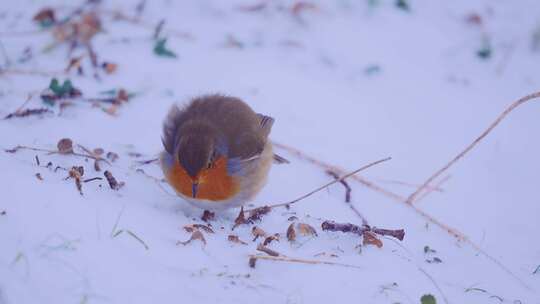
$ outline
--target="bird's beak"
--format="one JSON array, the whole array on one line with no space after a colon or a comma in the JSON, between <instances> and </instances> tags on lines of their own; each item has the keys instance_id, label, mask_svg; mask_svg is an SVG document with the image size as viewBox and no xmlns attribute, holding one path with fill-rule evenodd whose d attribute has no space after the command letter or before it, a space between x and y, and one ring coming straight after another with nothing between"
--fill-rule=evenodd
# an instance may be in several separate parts
<instances>
[{"instance_id":1,"label":"bird's beak","mask_svg":"<svg viewBox=\"0 0 540 304\"><path fill-rule=\"evenodd\" d=\"M198 184L199 186L198 182L193 182L192 185L192 197L195 198L196 198L197 193L198 189Z\"/></svg>"}]
</instances>

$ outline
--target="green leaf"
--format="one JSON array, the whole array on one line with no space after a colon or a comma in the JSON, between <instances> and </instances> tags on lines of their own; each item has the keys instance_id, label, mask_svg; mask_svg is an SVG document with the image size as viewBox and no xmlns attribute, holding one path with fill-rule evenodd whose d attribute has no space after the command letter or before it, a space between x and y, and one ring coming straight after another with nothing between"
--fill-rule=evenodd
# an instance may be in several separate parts
<instances>
[{"instance_id":1,"label":"green leaf","mask_svg":"<svg viewBox=\"0 0 540 304\"><path fill-rule=\"evenodd\" d=\"M55 78L53 78L50 83L49 86L49 87L53 92L56 95L60 95L62 89L59 84L59 81Z\"/></svg>"},{"instance_id":2,"label":"green leaf","mask_svg":"<svg viewBox=\"0 0 540 304\"><path fill-rule=\"evenodd\" d=\"M153 50L156 55L164 57L176 58L177 56L174 52L168 49L167 50L166 44L167 40L166 38L162 38L157 40Z\"/></svg>"},{"instance_id":3,"label":"green leaf","mask_svg":"<svg viewBox=\"0 0 540 304\"><path fill-rule=\"evenodd\" d=\"M436 304L436 300L434 296L430 294L426 294L421 297L421 304Z\"/></svg>"},{"instance_id":4,"label":"green leaf","mask_svg":"<svg viewBox=\"0 0 540 304\"><path fill-rule=\"evenodd\" d=\"M55 95L59 97L69 93L73 90L73 86L71 81L69 79L64 81L62 85L60 87L59 81L55 78L53 78L50 83L49 88L52 90Z\"/></svg>"},{"instance_id":5,"label":"green leaf","mask_svg":"<svg viewBox=\"0 0 540 304\"><path fill-rule=\"evenodd\" d=\"M68 79L69 80L65 80L62 86L63 95L64 94L71 92L73 90L73 86L71 81Z\"/></svg>"}]
</instances>

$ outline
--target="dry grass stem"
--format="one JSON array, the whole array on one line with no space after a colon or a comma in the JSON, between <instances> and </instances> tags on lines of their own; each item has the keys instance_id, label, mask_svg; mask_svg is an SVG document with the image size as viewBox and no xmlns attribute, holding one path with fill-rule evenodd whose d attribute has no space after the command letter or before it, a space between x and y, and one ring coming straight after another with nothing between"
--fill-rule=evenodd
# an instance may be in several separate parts
<instances>
[{"instance_id":1,"label":"dry grass stem","mask_svg":"<svg viewBox=\"0 0 540 304\"><path fill-rule=\"evenodd\" d=\"M250 265L253 265L254 268L255 264L251 262L254 260L266 260L284 262L299 263L303 264L322 265L326 265L339 266L349 268L363 269L362 267L354 265L327 261L315 260L295 258L292 258L284 256L271 256L253 255L249 255L250 261Z\"/></svg>"},{"instance_id":2,"label":"dry grass stem","mask_svg":"<svg viewBox=\"0 0 540 304\"><path fill-rule=\"evenodd\" d=\"M487 129L461 152L457 155L445 165L437 171L431 176L414 192L407 197L406 203L413 204L420 193L426 189L432 182L462 158L470 151L485 137L510 113L516 108L525 103L529 101L540 97L540 92L536 92L531 94L530 94L523 97L513 103L498 116Z\"/></svg>"},{"instance_id":3,"label":"dry grass stem","mask_svg":"<svg viewBox=\"0 0 540 304\"><path fill-rule=\"evenodd\" d=\"M265 206L271 208L271 209L279 207L286 207L296 203L320 191L325 189L330 186L356 174L359 172L386 161L390 160L392 158L388 157L371 163L353 171L346 174L335 180L325 184L291 201L284 203L277 204Z\"/></svg>"}]
</instances>

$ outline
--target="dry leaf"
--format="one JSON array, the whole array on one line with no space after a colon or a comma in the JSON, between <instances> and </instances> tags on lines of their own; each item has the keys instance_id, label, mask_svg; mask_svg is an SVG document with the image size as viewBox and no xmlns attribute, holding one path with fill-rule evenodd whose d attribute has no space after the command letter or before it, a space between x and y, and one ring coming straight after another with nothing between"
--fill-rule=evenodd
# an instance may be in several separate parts
<instances>
[{"instance_id":1,"label":"dry leaf","mask_svg":"<svg viewBox=\"0 0 540 304\"><path fill-rule=\"evenodd\" d=\"M36 173L35 175L37 179L38 178L39 180L43 180L43 178L40 173Z\"/></svg>"},{"instance_id":2,"label":"dry leaf","mask_svg":"<svg viewBox=\"0 0 540 304\"><path fill-rule=\"evenodd\" d=\"M76 32L79 34L79 39L83 42L87 42L96 34L101 30L101 22L98 17L95 13L87 13L81 16L81 21L75 24L76 28Z\"/></svg>"},{"instance_id":3,"label":"dry leaf","mask_svg":"<svg viewBox=\"0 0 540 304\"><path fill-rule=\"evenodd\" d=\"M129 99L129 95L125 89L119 89L117 94L116 99L120 102L118 103L127 102Z\"/></svg>"},{"instance_id":4,"label":"dry leaf","mask_svg":"<svg viewBox=\"0 0 540 304\"><path fill-rule=\"evenodd\" d=\"M117 154L113 152L108 152L106 155L107 159L108 159L113 162L115 161L119 158L118 154Z\"/></svg>"},{"instance_id":5,"label":"dry leaf","mask_svg":"<svg viewBox=\"0 0 540 304\"><path fill-rule=\"evenodd\" d=\"M317 10L317 6L315 4L307 2L308 1L298 1L292 6L291 11L293 15L298 17L303 11L312 10Z\"/></svg>"},{"instance_id":6,"label":"dry leaf","mask_svg":"<svg viewBox=\"0 0 540 304\"><path fill-rule=\"evenodd\" d=\"M117 181L114 177L110 171L105 171L104 174L109 184L110 188L114 190L119 190L123 185L124 187L124 182L117 182Z\"/></svg>"},{"instance_id":7,"label":"dry leaf","mask_svg":"<svg viewBox=\"0 0 540 304\"><path fill-rule=\"evenodd\" d=\"M209 226L200 224L190 224L192 225L187 225L183 227L184 230L190 233L194 232L196 230L202 230L207 233L214 233L213 229Z\"/></svg>"},{"instance_id":8,"label":"dry leaf","mask_svg":"<svg viewBox=\"0 0 540 304\"><path fill-rule=\"evenodd\" d=\"M113 63L105 62L102 65L102 67L105 71L107 74L111 74L115 72L117 69L118 65Z\"/></svg>"},{"instance_id":9,"label":"dry leaf","mask_svg":"<svg viewBox=\"0 0 540 304\"><path fill-rule=\"evenodd\" d=\"M317 233L315 229L311 226L307 224L303 223L298 223L297 226L298 229L302 235L307 236L313 236L311 235L317 236Z\"/></svg>"},{"instance_id":10,"label":"dry leaf","mask_svg":"<svg viewBox=\"0 0 540 304\"><path fill-rule=\"evenodd\" d=\"M98 156L102 155L104 153L104 149L100 148L96 148L94 149L93 150L93 154L97 155Z\"/></svg>"},{"instance_id":11,"label":"dry leaf","mask_svg":"<svg viewBox=\"0 0 540 304\"><path fill-rule=\"evenodd\" d=\"M375 234L369 231L365 231L363 234L363 244L365 245L369 245L367 244L378 246L376 247L381 248L383 245L382 241L380 239L379 240Z\"/></svg>"},{"instance_id":12,"label":"dry leaf","mask_svg":"<svg viewBox=\"0 0 540 304\"><path fill-rule=\"evenodd\" d=\"M215 219L215 213L208 210L204 210L203 214L201 218L202 221L207 222Z\"/></svg>"},{"instance_id":13,"label":"dry leaf","mask_svg":"<svg viewBox=\"0 0 540 304\"><path fill-rule=\"evenodd\" d=\"M294 223L291 223L288 228L286 234L287 235L287 239L291 242L296 240L296 233L294 227Z\"/></svg>"},{"instance_id":14,"label":"dry leaf","mask_svg":"<svg viewBox=\"0 0 540 304\"><path fill-rule=\"evenodd\" d=\"M257 240L260 237L264 238L265 236L266 238L266 232L260 228L256 226L255 225L252 229L252 233L254 237L253 241Z\"/></svg>"},{"instance_id":15,"label":"dry leaf","mask_svg":"<svg viewBox=\"0 0 540 304\"><path fill-rule=\"evenodd\" d=\"M81 67L81 61L84 57L84 55L82 56L75 57L71 59L68 65L65 70L66 73L70 72L73 68L78 69Z\"/></svg>"},{"instance_id":16,"label":"dry leaf","mask_svg":"<svg viewBox=\"0 0 540 304\"><path fill-rule=\"evenodd\" d=\"M254 257L250 257L250 258L248 263L251 268L255 268L257 259Z\"/></svg>"},{"instance_id":17,"label":"dry leaf","mask_svg":"<svg viewBox=\"0 0 540 304\"><path fill-rule=\"evenodd\" d=\"M266 237L263 243L264 247L265 246L269 244L273 241L276 240L274 241L279 241L279 238L281 236L277 233L276 234L268 236L269 237Z\"/></svg>"},{"instance_id":18,"label":"dry leaf","mask_svg":"<svg viewBox=\"0 0 540 304\"><path fill-rule=\"evenodd\" d=\"M81 166L73 166L69 171L69 176L65 179L69 178L73 178L75 182L77 188L80 194L83 195L82 188L81 178L84 174L84 168Z\"/></svg>"},{"instance_id":19,"label":"dry leaf","mask_svg":"<svg viewBox=\"0 0 540 304\"><path fill-rule=\"evenodd\" d=\"M73 143L71 139L67 138L62 138L57 144L57 148L59 152L60 153L64 154L68 154L73 153Z\"/></svg>"},{"instance_id":20,"label":"dry leaf","mask_svg":"<svg viewBox=\"0 0 540 304\"><path fill-rule=\"evenodd\" d=\"M33 18L33 20L41 24L43 28L44 27L48 27L46 26L51 25L55 22L55 14L53 9L49 8L44 8L39 11Z\"/></svg>"},{"instance_id":21,"label":"dry leaf","mask_svg":"<svg viewBox=\"0 0 540 304\"><path fill-rule=\"evenodd\" d=\"M236 235L229 235L228 238L229 241L234 243L243 244L241 245L246 245L249 244L245 242L239 239L240 238Z\"/></svg>"},{"instance_id":22,"label":"dry leaf","mask_svg":"<svg viewBox=\"0 0 540 304\"><path fill-rule=\"evenodd\" d=\"M263 206L254 209L250 211L247 220L247 222L251 223L255 221L260 221L262 218L262 216L270 212L271 210L272 209L268 206Z\"/></svg>"},{"instance_id":23,"label":"dry leaf","mask_svg":"<svg viewBox=\"0 0 540 304\"><path fill-rule=\"evenodd\" d=\"M205 245L206 245L206 241L202 233L198 230L194 230L192 233L191 238L186 241L179 241L178 240L177 245L179 244L186 245L194 241L195 240L199 240Z\"/></svg>"},{"instance_id":24,"label":"dry leaf","mask_svg":"<svg viewBox=\"0 0 540 304\"><path fill-rule=\"evenodd\" d=\"M243 207L241 207L240 211L236 219L235 218L235 223L233 227L232 228L233 231L237 226L247 223L247 221L246 221L243 209Z\"/></svg>"}]
</instances>

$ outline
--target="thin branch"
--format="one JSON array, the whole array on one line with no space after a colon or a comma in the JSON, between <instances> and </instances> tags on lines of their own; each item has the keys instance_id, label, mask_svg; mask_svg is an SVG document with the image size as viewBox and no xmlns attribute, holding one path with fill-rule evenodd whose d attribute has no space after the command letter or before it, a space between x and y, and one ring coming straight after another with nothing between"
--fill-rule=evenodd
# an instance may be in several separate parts
<instances>
[{"instance_id":1,"label":"thin branch","mask_svg":"<svg viewBox=\"0 0 540 304\"><path fill-rule=\"evenodd\" d=\"M379 182L389 184L394 184L403 186L408 187L417 188L421 185L419 184L409 183L407 182L396 180L380 179ZM440 188L442 187L434 186L430 186L429 189L431 191L440 192L444 192L444 189Z\"/></svg>"},{"instance_id":2,"label":"thin branch","mask_svg":"<svg viewBox=\"0 0 540 304\"><path fill-rule=\"evenodd\" d=\"M540 97L540 92L535 92L521 98L513 103L501 114L497 118L486 130L463 151L429 178L414 192L407 198L402 198L401 196L386 190L357 176L353 176L352 179L368 187L369 188L385 195L400 203L404 203L429 222L437 226L459 240L468 244L475 250L480 253L517 281L526 289L531 290L531 288L522 280L493 256L489 254L477 244L471 240L464 234L458 230L447 225L414 205L415 200L420 193L429 187L432 181L438 177L459 160L486 136L514 109L526 102ZM304 159L320 167L327 169L332 168L338 173L340 169L306 155L297 149L274 142L274 146L288 151L299 158Z\"/></svg>"},{"instance_id":3,"label":"thin branch","mask_svg":"<svg viewBox=\"0 0 540 304\"><path fill-rule=\"evenodd\" d=\"M406 203L409 204L413 204L418 195L423 191L437 178L463 157L471 150L485 137L511 112L516 108L521 105L529 101L540 97L540 92L537 92L530 94L523 97L513 103L497 117L497 118L483 133L470 144L466 148L440 169L431 176L414 192L407 198Z\"/></svg>"},{"instance_id":4,"label":"thin branch","mask_svg":"<svg viewBox=\"0 0 540 304\"><path fill-rule=\"evenodd\" d=\"M415 200L415 203L417 203L421 201L430 194L436 191L438 190L436 189L441 189L440 187L450 179L451 177L452 176L448 175L442 179L436 184L432 187L431 187L421 195ZM443 192L442 190L439 192Z\"/></svg>"},{"instance_id":5,"label":"thin branch","mask_svg":"<svg viewBox=\"0 0 540 304\"><path fill-rule=\"evenodd\" d=\"M47 152L50 154L71 155L79 157L88 158L94 159L94 160L98 161L102 161L108 164L109 165L111 165L109 161L98 156L95 156L87 154L74 152L64 153L59 152L61 151L31 147L27 146L19 145L15 147L14 148L5 150L5 152L12 153L14 153L22 149L34 151Z\"/></svg>"},{"instance_id":6,"label":"thin branch","mask_svg":"<svg viewBox=\"0 0 540 304\"><path fill-rule=\"evenodd\" d=\"M387 161L391 159L391 156L371 163L353 171L344 175L341 177L323 185L291 201L284 203L266 206L270 208L283 207L289 206L302 200L320 191L325 189L330 186L356 174L359 172L381 163Z\"/></svg>"},{"instance_id":7,"label":"thin branch","mask_svg":"<svg viewBox=\"0 0 540 304\"><path fill-rule=\"evenodd\" d=\"M351 192L352 190L349 184L344 180L342 180L341 183L345 188L346 189L345 202L353 212L354 213L361 219L362 223L362 225L368 225L368 222L366 218L354 205L351 201ZM329 170L325 171L330 175L334 177L335 179L339 179L339 175L333 171Z\"/></svg>"},{"instance_id":8,"label":"thin branch","mask_svg":"<svg viewBox=\"0 0 540 304\"><path fill-rule=\"evenodd\" d=\"M304 160L324 169L326 171L330 170L338 174L345 174L345 170L338 167L317 159L313 157L308 155L301 151L293 147L279 143L273 141L273 146L286 151L300 159ZM387 190L364 178L358 175L350 176L350 179L354 180L367 187L388 197L398 201L404 201L405 197Z\"/></svg>"},{"instance_id":9,"label":"thin branch","mask_svg":"<svg viewBox=\"0 0 540 304\"><path fill-rule=\"evenodd\" d=\"M250 260L260 260L258 259L265 260L296 263L307 264L315 264L313 265L321 264L328 265L345 267L350 268L363 269L362 267L354 265L341 263L324 261L318 260L313 260L296 258L292 258L284 256L271 256L253 255L249 255Z\"/></svg>"}]
</instances>

